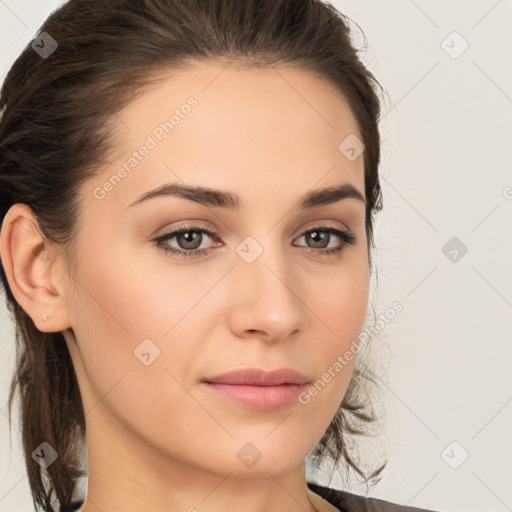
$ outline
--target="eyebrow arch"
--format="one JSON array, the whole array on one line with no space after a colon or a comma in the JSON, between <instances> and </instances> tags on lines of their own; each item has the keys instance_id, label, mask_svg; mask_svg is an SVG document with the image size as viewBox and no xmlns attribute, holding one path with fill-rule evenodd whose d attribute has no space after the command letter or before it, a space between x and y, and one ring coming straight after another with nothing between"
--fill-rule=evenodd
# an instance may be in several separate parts
<instances>
[{"instance_id":1,"label":"eyebrow arch","mask_svg":"<svg viewBox=\"0 0 512 512\"><path fill-rule=\"evenodd\" d=\"M167 196L175 196L190 200L206 206L217 207L238 211L243 204L241 197L237 194L226 191L199 186L192 186L175 183L170 183L145 193L128 206L131 207L145 201L156 197ZM349 183L346 183L341 185L315 190L308 192L299 199L295 206L300 209L307 209L332 204L348 198L353 198L366 203L365 199L362 193Z\"/></svg>"}]
</instances>

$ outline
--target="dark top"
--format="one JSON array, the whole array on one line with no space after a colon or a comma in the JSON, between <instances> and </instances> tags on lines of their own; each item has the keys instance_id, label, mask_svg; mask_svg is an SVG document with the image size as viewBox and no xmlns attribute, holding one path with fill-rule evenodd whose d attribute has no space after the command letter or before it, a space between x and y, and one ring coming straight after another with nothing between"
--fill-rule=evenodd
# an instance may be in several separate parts
<instances>
[{"instance_id":1,"label":"dark top","mask_svg":"<svg viewBox=\"0 0 512 512\"><path fill-rule=\"evenodd\" d=\"M336 507L342 512L434 512L434 511L401 505L375 498L366 497L355 494L326 487L311 482L307 482L308 488Z\"/></svg>"},{"instance_id":2,"label":"dark top","mask_svg":"<svg viewBox=\"0 0 512 512\"><path fill-rule=\"evenodd\" d=\"M434 511L399 505L379 499L366 497L322 486L311 482L307 482L308 488L336 507L342 512L434 512ZM72 502L66 512L77 511L82 505L84 500Z\"/></svg>"}]
</instances>

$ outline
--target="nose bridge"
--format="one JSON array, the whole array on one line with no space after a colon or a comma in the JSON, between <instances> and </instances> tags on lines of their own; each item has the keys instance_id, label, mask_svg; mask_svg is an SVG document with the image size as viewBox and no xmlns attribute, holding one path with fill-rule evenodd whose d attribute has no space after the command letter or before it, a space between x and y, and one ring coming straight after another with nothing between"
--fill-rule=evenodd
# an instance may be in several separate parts
<instances>
[{"instance_id":1,"label":"nose bridge","mask_svg":"<svg viewBox=\"0 0 512 512\"><path fill-rule=\"evenodd\" d=\"M242 240L236 248L238 258L237 265L245 280L253 280L253 287L258 288L254 285L267 286L278 289L285 288L289 294L290 290L284 284L293 279L292 274L293 270L291 266L282 241L278 234L278 229L269 231L260 230L257 232L253 231Z\"/></svg>"}]
</instances>

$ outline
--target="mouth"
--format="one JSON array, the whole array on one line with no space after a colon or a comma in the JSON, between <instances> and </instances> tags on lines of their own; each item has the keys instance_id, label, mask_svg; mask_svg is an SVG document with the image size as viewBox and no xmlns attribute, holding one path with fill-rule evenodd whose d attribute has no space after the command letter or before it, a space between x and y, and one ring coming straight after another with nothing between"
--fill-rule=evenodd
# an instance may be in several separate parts
<instances>
[{"instance_id":1,"label":"mouth","mask_svg":"<svg viewBox=\"0 0 512 512\"><path fill-rule=\"evenodd\" d=\"M218 397L225 399L235 404L254 409L268 411L280 409L296 402L301 392L305 391L310 384L310 380L307 376L289 368L280 369L268 372L264 370L252 368L230 372L219 376L204 379L201 383L208 391L213 393Z\"/></svg>"}]
</instances>

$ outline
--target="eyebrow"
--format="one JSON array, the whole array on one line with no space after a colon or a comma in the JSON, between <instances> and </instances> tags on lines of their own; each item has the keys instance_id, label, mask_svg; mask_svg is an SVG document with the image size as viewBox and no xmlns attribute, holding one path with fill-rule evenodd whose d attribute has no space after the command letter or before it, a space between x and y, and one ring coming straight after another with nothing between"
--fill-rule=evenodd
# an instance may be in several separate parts
<instances>
[{"instance_id":1,"label":"eyebrow","mask_svg":"<svg viewBox=\"0 0 512 512\"><path fill-rule=\"evenodd\" d=\"M231 192L199 186L193 186L175 183L170 183L145 193L128 206L131 207L153 198L165 196L174 196L193 201L206 206L223 208L231 210L237 211L242 207L243 202L240 196ZM362 193L349 183L339 185L326 188L309 191L298 200L295 206L300 209L308 209L332 204L348 198L353 198L366 203L365 199Z\"/></svg>"}]
</instances>

